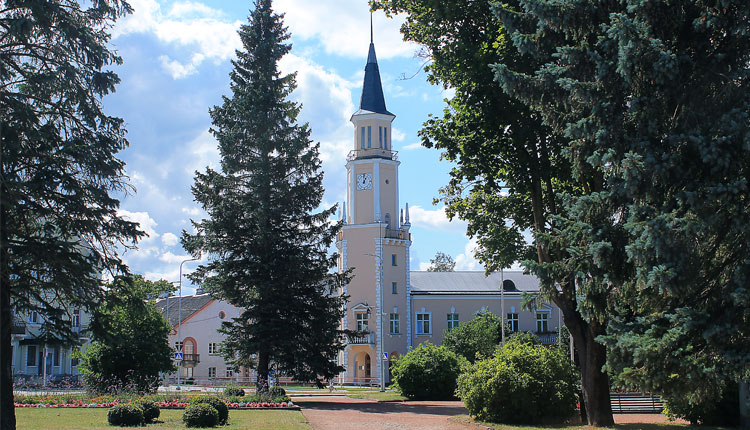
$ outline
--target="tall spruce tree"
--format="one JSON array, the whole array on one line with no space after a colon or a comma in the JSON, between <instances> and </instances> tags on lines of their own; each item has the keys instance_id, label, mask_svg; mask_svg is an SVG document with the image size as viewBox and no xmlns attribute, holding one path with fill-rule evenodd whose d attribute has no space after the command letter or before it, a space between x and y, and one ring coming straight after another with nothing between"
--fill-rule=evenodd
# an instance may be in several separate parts
<instances>
[{"instance_id":1,"label":"tall spruce tree","mask_svg":"<svg viewBox=\"0 0 750 430\"><path fill-rule=\"evenodd\" d=\"M532 73L499 65L497 75L504 88L544 116L546 122L570 138L567 151L577 174L594 170L602 175L601 187L590 196L567 196L568 211L555 240L583 243L569 262L587 274L584 283L594 287L610 285L616 313L605 339L610 348L608 367L618 384L656 391L696 404L720 396L727 380L737 382L748 369L750 358L750 248L750 73L750 4L745 1L704 2L588 2L566 1L544 3L524 0L521 8L501 7L500 14L518 49L532 53L544 50L557 52L554 59Z\"/></svg>"},{"instance_id":2,"label":"tall spruce tree","mask_svg":"<svg viewBox=\"0 0 750 430\"><path fill-rule=\"evenodd\" d=\"M336 207L315 213L323 196L321 164L318 153L319 145L311 142L309 126L295 123L301 106L287 99L295 87L294 75L281 76L277 63L292 47L284 42L289 38L280 16L273 13L270 0L257 0L247 23L239 31L243 46L230 74L232 95L210 111L213 122L212 131L220 145L221 171L207 169L206 173L197 173L192 193L208 214L208 218L194 223L197 234L183 233L182 243L190 253L206 252L210 260L190 275L213 294L241 308L241 315L222 327L227 339L221 347L226 358L240 365L256 364L258 389L268 389L267 376L271 365L297 380L321 382L331 378L343 369L335 363L337 353L343 346L343 333L339 328L345 298L338 295L338 290L349 275L331 272L338 258L328 250L341 226L328 222Z\"/></svg>"},{"instance_id":3,"label":"tall spruce tree","mask_svg":"<svg viewBox=\"0 0 750 430\"><path fill-rule=\"evenodd\" d=\"M127 192L129 188L122 163L115 155L128 145L122 119L105 115L100 98L114 90L120 78L106 67L121 63L121 58L107 48L108 29L116 19L131 11L125 0L93 0L82 6L71 0L37 1L8 1L0 6L0 389L0 429L15 429L11 364L12 312L38 311L56 338L75 342L68 310L93 307L103 296L101 271L122 272L126 270L112 246L118 243L134 241L142 235L135 224L118 217L119 201L109 194Z\"/></svg>"},{"instance_id":4,"label":"tall spruce tree","mask_svg":"<svg viewBox=\"0 0 750 430\"><path fill-rule=\"evenodd\" d=\"M606 333L610 288L581 288L587 285L576 281L579 270L574 264L563 265L578 244L550 240L550 233L559 228L556 217L566 209L558 196L562 194L580 195L593 192L601 181L595 170L571 176L571 160L564 156L564 136L545 123L538 112L506 93L496 80L491 64L504 64L515 70L533 72L553 53L550 49L527 56L514 46L503 22L495 17L489 1L454 2L435 2L431 0L374 0L372 5L389 13L405 13L406 21L401 30L405 39L417 42L424 47L423 53L429 60L425 68L430 82L455 89L455 96L449 100L442 117L428 119L420 133L424 145L442 150L445 158L456 163L449 184L441 190L441 199L446 203L448 216L457 216L468 221L468 233L478 239L479 249L477 255L488 271L496 271L519 260L542 280L541 294L545 300L551 300L562 310L563 320L573 337L581 368L583 392L589 424L606 426L613 423L609 393L609 378L602 369L606 361L606 348L595 339ZM533 232L534 242L529 245L522 236L525 231ZM518 6L518 1L510 1L509 6Z\"/></svg>"}]
</instances>

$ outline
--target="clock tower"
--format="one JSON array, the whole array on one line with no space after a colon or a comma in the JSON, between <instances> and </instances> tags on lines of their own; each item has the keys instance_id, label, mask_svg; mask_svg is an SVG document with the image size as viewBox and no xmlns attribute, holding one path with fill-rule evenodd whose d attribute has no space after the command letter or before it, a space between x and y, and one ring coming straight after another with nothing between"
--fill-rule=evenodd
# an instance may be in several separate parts
<instances>
[{"instance_id":1,"label":"clock tower","mask_svg":"<svg viewBox=\"0 0 750 430\"><path fill-rule=\"evenodd\" d=\"M411 329L409 302L409 248L411 244L408 203L403 211L399 206L398 175L399 160L392 144L392 123L396 117L386 107L374 45L371 40L368 55L359 109L350 117L354 127L353 146L347 157L347 200L343 206L342 216L344 225L337 244L340 257L339 270L353 269L353 277L342 293L350 296L342 326L358 333L350 338L339 360L347 369L339 383L374 384L387 383L390 379L389 365L408 350Z\"/></svg>"}]
</instances>

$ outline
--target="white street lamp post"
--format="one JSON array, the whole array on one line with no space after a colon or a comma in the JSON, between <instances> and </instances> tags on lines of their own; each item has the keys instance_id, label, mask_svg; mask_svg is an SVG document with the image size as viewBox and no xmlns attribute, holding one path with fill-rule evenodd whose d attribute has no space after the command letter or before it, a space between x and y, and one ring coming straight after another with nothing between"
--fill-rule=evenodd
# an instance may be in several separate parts
<instances>
[{"instance_id":1,"label":"white street lamp post","mask_svg":"<svg viewBox=\"0 0 750 430\"><path fill-rule=\"evenodd\" d=\"M200 257L194 258L185 260L181 262L179 272L179 289L178 312L178 320L177 341L180 347L178 352L183 352L184 348L184 345L181 339L181 321L182 323L181 312L182 286L181 284L182 278L182 269L184 263L192 261L196 261L200 259ZM181 379L182 365L184 358L184 353L182 359L178 361L177 390L181 390Z\"/></svg>"},{"instance_id":2,"label":"white street lamp post","mask_svg":"<svg viewBox=\"0 0 750 430\"><path fill-rule=\"evenodd\" d=\"M500 269L501 281L500 285L501 291L501 343L504 348L505 345L505 320L506 314L505 314L504 291L504 277L503 268Z\"/></svg>"}]
</instances>

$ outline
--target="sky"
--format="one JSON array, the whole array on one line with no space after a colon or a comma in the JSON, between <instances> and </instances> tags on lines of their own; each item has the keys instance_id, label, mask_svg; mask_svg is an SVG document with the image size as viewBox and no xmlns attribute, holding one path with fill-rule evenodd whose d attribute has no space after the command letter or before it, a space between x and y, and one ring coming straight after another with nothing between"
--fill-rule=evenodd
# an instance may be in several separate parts
<instances>
[{"instance_id":1,"label":"sky","mask_svg":"<svg viewBox=\"0 0 750 430\"><path fill-rule=\"evenodd\" d=\"M180 262L190 258L178 242L183 230L193 232L191 221L206 216L190 192L195 172L218 167L219 155L216 141L210 133L209 108L221 103L222 97L229 95L229 73L236 50L242 47L236 30L247 22L251 1L195 1L129 0L135 12L113 26L111 45L123 58L124 64L113 68L122 80L116 92L103 100L106 113L125 119L130 146L118 156L127 163L126 171L136 191L122 198L121 215L139 223L148 236L123 255L131 270L151 280L163 279L178 283ZM282 73L296 73L298 87L291 97L303 105L299 120L310 124L313 140L320 143L325 192L322 206L329 207L346 199L345 156L353 147L353 125L348 121L358 107L370 35L367 0L275 0L274 11L284 13L293 48L279 63ZM399 30L403 18L388 19L382 12L373 14L374 39L387 107L396 117L393 126L393 148L398 151L401 207L409 203L412 227L411 269L425 270L438 250L454 257L457 270L484 270L472 255L476 242L465 235L466 222L448 220L441 204L433 205L433 199L439 196L439 188L448 183L451 164L441 160L438 150L421 147L417 133L429 114L440 115L452 91L428 84L422 66L425 60L415 57L419 46L403 41ZM187 278L182 278L185 295L194 291ZM184 263L183 274L190 272L198 263Z\"/></svg>"}]
</instances>

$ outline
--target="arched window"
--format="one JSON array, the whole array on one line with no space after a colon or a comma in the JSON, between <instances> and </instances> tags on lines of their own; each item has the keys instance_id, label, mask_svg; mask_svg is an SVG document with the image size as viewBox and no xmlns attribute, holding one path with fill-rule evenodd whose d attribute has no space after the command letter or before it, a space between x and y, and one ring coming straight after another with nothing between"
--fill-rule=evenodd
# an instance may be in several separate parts
<instances>
[{"instance_id":1,"label":"arched window","mask_svg":"<svg viewBox=\"0 0 750 430\"><path fill-rule=\"evenodd\" d=\"M506 291L512 291L516 290L516 287L513 281L507 279L503 281L503 290Z\"/></svg>"}]
</instances>

